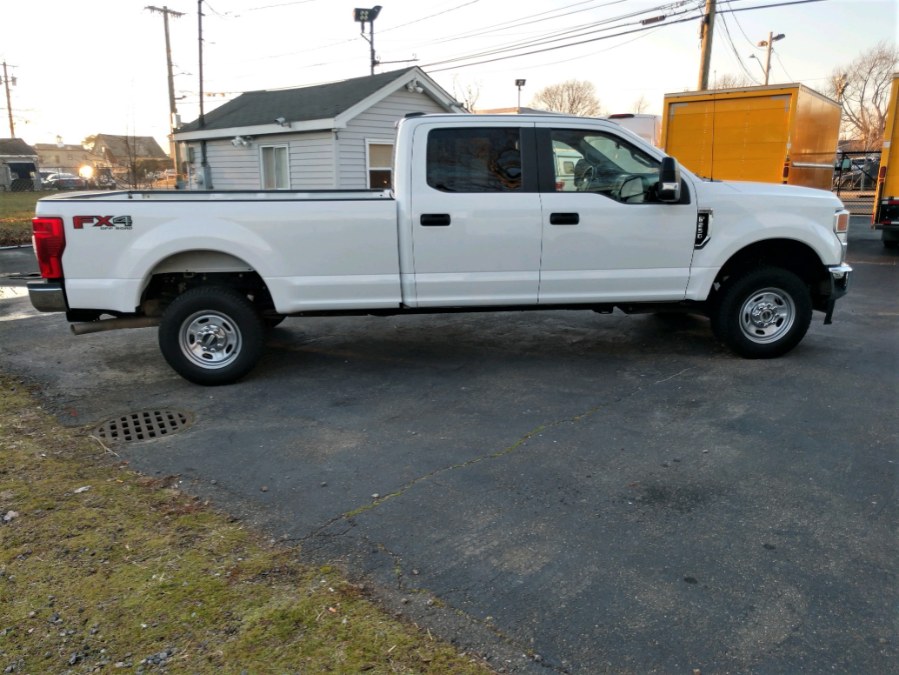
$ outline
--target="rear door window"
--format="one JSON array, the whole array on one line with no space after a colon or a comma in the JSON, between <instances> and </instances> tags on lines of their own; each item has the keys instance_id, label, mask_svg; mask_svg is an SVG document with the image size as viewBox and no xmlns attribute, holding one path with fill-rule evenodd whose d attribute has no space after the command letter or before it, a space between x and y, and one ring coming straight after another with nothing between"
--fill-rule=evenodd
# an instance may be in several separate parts
<instances>
[{"instance_id":1,"label":"rear door window","mask_svg":"<svg viewBox=\"0 0 899 675\"><path fill-rule=\"evenodd\" d=\"M455 128L431 130L428 134L426 172L427 184L434 189L446 192L479 193L486 192L514 192L523 190L523 172L520 128L512 127L492 128Z\"/></svg>"}]
</instances>

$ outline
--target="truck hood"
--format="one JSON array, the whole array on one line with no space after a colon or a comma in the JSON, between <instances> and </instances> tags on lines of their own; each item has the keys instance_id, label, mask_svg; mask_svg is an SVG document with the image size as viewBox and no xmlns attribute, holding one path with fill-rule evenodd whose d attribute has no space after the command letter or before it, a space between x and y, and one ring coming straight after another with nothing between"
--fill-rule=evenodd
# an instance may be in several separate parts
<instances>
[{"instance_id":1,"label":"truck hood","mask_svg":"<svg viewBox=\"0 0 899 675\"><path fill-rule=\"evenodd\" d=\"M832 215L834 211L844 208L842 202L830 191L791 185L737 181L706 181L698 180L694 183L699 208L713 208L724 202L735 205L749 202L757 209L761 203L766 210L782 208L788 211L807 209L821 209Z\"/></svg>"}]
</instances>

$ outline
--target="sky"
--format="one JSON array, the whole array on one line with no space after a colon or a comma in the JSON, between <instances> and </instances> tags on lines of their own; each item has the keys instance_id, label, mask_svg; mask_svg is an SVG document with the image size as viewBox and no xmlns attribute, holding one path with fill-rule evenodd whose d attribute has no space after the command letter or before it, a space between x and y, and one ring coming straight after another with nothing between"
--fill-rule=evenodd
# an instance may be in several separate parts
<instances>
[{"instance_id":1,"label":"sky","mask_svg":"<svg viewBox=\"0 0 899 675\"><path fill-rule=\"evenodd\" d=\"M375 6L349 0L152 0L45 0L5 3L0 29L0 60L6 63L15 135L29 143L78 143L94 133L154 136L166 151L170 120L163 15L147 7L167 8L184 16L168 15L178 113L184 123L197 119L200 105L199 29L202 22L204 112L208 112L244 91L296 87L369 75L370 48L353 16L354 8ZM500 0L375 0L383 5L373 29L379 72L418 65L460 101L467 92L477 92L477 108L515 107L519 100L515 79L527 80L519 95L525 107L541 88L572 79L591 81L605 113L633 112L641 99L647 113L660 113L665 93L697 89L700 62L699 25L705 0L542 0L538 2ZM765 49L756 45L771 33L785 36L774 43L769 83L799 82L823 92L833 71L883 40L894 46L899 38L899 0L719 0L709 80L730 75L764 80ZM8 106L0 93L0 137L9 137ZM666 19L646 25L641 20L661 16Z\"/></svg>"}]
</instances>

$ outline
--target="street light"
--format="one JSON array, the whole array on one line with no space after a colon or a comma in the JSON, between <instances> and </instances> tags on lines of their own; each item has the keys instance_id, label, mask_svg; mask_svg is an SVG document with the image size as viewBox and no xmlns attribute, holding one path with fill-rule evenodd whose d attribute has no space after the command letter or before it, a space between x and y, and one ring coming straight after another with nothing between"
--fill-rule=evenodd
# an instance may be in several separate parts
<instances>
[{"instance_id":1,"label":"street light","mask_svg":"<svg viewBox=\"0 0 899 675\"><path fill-rule=\"evenodd\" d=\"M768 85L770 72L770 60L774 42L785 38L785 34L773 35L773 32L769 32L768 40L763 40L758 43L758 47L766 47L765 80L765 85Z\"/></svg>"},{"instance_id":2,"label":"street light","mask_svg":"<svg viewBox=\"0 0 899 675\"><path fill-rule=\"evenodd\" d=\"M518 89L518 111L520 114L521 102L521 91L522 87L526 84L526 79L516 79L515 84Z\"/></svg>"},{"instance_id":3,"label":"street light","mask_svg":"<svg viewBox=\"0 0 899 675\"><path fill-rule=\"evenodd\" d=\"M361 36L368 41L370 45L370 61L371 75L374 75L374 69L378 62L375 56L375 52L373 36L373 23L380 13L382 6L378 5L368 9L362 8L354 8L354 20L360 23ZM369 37L365 37L365 25L366 21L369 25Z\"/></svg>"},{"instance_id":4,"label":"street light","mask_svg":"<svg viewBox=\"0 0 899 675\"><path fill-rule=\"evenodd\" d=\"M750 54L748 58L751 59L755 59L759 65L759 66L763 71L763 77L765 77L765 68L761 61L756 55L752 54Z\"/></svg>"}]
</instances>

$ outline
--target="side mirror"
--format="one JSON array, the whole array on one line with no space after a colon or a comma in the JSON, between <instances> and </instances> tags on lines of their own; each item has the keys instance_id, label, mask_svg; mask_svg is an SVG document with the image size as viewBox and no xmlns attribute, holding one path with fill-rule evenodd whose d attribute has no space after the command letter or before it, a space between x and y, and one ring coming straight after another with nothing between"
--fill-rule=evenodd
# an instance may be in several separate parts
<instances>
[{"instance_id":1,"label":"side mirror","mask_svg":"<svg viewBox=\"0 0 899 675\"><path fill-rule=\"evenodd\" d=\"M680 201L681 195L681 179L679 166L676 160L672 157L666 157L662 159L659 175L659 182L657 188L657 197L661 202L672 203L676 203Z\"/></svg>"}]
</instances>

